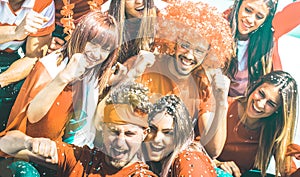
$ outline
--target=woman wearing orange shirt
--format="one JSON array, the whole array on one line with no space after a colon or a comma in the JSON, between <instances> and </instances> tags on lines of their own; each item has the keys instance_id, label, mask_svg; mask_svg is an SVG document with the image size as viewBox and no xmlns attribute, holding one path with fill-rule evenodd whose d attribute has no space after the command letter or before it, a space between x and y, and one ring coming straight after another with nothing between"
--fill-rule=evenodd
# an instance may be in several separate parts
<instances>
[{"instance_id":1,"label":"woman wearing orange shirt","mask_svg":"<svg viewBox=\"0 0 300 177\"><path fill-rule=\"evenodd\" d=\"M92 12L83 18L76 28L66 46L61 50L50 54L37 63L35 67L26 80L17 99L13 108L5 131L0 134L2 137L8 130L19 130L33 137L46 137L55 140L62 140L66 124L74 115L78 117L84 117L85 124L89 124L92 120L97 105L98 97L107 85L108 80L112 73L111 68L116 61L116 56L113 52L118 43L118 34L117 25L113 17L109 15L105 15L100 12ZM86 144L93 142L93 131L91 130L87 136Z\"/></svg>"}]
</instances>

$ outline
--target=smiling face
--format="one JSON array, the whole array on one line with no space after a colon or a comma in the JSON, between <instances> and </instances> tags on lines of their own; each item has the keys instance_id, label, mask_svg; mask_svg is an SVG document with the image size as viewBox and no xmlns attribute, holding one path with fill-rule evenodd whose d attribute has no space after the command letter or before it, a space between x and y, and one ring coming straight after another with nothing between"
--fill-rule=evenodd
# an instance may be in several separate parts
<instances>
[{"instance_id":1,"label":"smiling face","mask_svg":"<svg viewBox=\"0 0 300 177\"><path fill-rule=\"evenodd\" d=\"M173 120L172 116L171 116L165 112L163 112L156 114L156 115L150 123L150 130L151 130L147 137L147 142L145 142L145 145L149 159L149 160L158 162L159 161L170 154L174 149L174 133Z\"/></svg>"},{"instance_id":2,"label":"smiling face","mask_svg":"<svg viewBox=\"0 0 300 177\"><path fill-rule=\"evenodd\" d=\"M279 87L268 83L264 83L253 91L249 97L247 104L246 113L249 119L250 118L256 118L254 119L264 118L269 116L273 114L278 108L281 104L281 101L279 93Z\"/></svg>"},{"instance_id":3,"label":"smiling face","mask_svg":"<svg viewBox=\"0 0 300 177\"><path fill-rule=\"evenodd\" d=\"M107 58L110 52L110 49L103 49L100 44L95 44L91 42L87 42L87 43L83 52L84 56L85 55L87 63L88 63L87 68L91 68L95 66L104 62Z\"/></svg>"},{"instance_id":4,"label":"smiling face","mask_svg":"<svg viewBox=\"0 0 300 177\"><path fill-rule=\"evenodd\" d=\"M262 1L264 0L243 0L243 1L239 9L238 16L238 27L239 35L243 38L248 38L249 33L259 28L265 21L269 13L269 9L265 2Z\"/></svg>"},{"instance_id":5,"label":"smiling face","mask_svg":"<svg viewBox=\"0 0 300 177\"><path fill-rule=\"evenodd\" d=\"M177 72L177 75L187 76L188 75L196 68L201 65L203 61L207 55L208 54L209 46L208 42L200 37L194 37L187 35L184 36L177 40L177 45L175 55L174 67Z\"/></svg>"},{"instance_id":6,"label":"smiling face","mask_svg":"<svg viewBox=\"0 0 300 177\"><path fill-rule=\"evenodd\" d=\"M125 9L126 15L128 19L131 18L139 18L143 17L143 13L145 8L144 1L145 0L126 0L125 3Z\"/></svg>"},{"instance_id":7,"label":"smiling face","mask_svg":"<svg viewBox=\"0 0 300 177\"><path fill-rule=\"evenodd\" d=\"M130 163L131 163L136 156L137 151L140 149L142 141L144 140L145 135L145 131L144 129L136 125L130 124L121 125L112 123L105 123L103 127L103 141L106 151L106 152L109 157L109 158L106 162L117 168L121 168Z\"/></svg>"}]
</instances>

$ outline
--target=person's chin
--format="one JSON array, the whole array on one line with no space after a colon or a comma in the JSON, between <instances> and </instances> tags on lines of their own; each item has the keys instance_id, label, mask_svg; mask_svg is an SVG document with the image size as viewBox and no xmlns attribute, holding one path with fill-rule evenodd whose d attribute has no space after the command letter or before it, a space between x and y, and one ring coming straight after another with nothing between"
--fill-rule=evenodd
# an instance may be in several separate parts
<instances>
[{"instance_id":1,"label":"person's chin","mask_svg":"<svg viewBox=\"0 0 300 177\"><path fill-rule=\"evenodd\" d=\"M188 66L185 65L181 66L177 66L176 69L179 75L184 76L188 76L192 71L195 67L195 64Z\"/></svg>"},{"instance_id":2,"label":"person's chin","mask_svg":"<svg viewBox=\"0 0 300 177\"><path fill-rule=\"evenodd\" d=\"M155 154L157 155L151 155L149 156L149 160L154 162L158 162L162 159L161 156L163 155L159 154Z\"/></svg>"},{"instance_id":3,"label":"person's chin","mask_svg":"<svg viewBox=\"0 0 300 177\"><path fill-rule=\"evenodd\" d=\"M113 160L110 162L113 167L118 168L122 168L128 163L125 161L119 160L115 161Z\"/></svg>"},{"instance_id":4,"label":"person's chin","mask_svg":"<svg viewBox=\"0 0 300 177\"><path fill-rule=\"evenodd\" d=\"M181 76L188 76L191 72L191 70L187 69L182 70L184 69L177 69L177 73Z\"/></svg>"}]
</instances>

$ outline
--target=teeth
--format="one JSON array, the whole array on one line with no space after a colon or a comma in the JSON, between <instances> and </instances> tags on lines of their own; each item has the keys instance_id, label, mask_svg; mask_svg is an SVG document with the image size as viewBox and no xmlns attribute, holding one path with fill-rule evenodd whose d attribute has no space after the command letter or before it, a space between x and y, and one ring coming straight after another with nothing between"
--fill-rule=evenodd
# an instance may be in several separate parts
<instances>
[{"instance_id":1,"label":"teeth","mask_svg":"<svg viewBox=\"0 0 300 177\"><path fill-rule=\"evenodd\" d=\"M163 147L156 147L152 144L151 143L151 147L153 151L160 151L164 149Z\"/></svg>"},{"instance_id":2,"label":"teeth","mask_svg":"<svg viewBox=\"0 0 300 177\"><path fill-rule=\"evenodd\" d=\"M114 148L114 151L121 153L125 152L127 150L117 149Z\"/></svg>"},{"instance_id":3,"label":"teeth","mask_svg":"<svg viewBox=\"0 0 300 177\"><path fill-rule=\"evenodd\" d=\"M143 6L137 7L136 10L143 10L144 8L144 4Z\"/></svg>"},{"instance_id":4,"label":"teeth","mask_svg":"<svg viewBox=\"0 0 300 177\"><path fill-rule=\"evenodd\" d=\"M242 22L245 27L247 28L251 28L251 25L243 21L244 22Z\"/></svg>"},{"instance_id":5,"label":"teeth","mask_svg":"<svg viewBox=\"0 0 300 177\"><path fill-rule=\"evenodd\" d=\"M250 26L244 23L244 25L246 28L250 28Z\"/></svg>"},{"instance_id":6,"label":"teeth","mask_svg":"<svg viewBox=\"0 0 300 177\"><path fill-rule=\"evenodd\" d=\"M184 65L189 65L187 66L194 64L194 61L192 60L190 60L184 57L181 57L181 60Z\"/></svg>"},{"instance_id":7,"label":"teeth","mask_svg":"<svg viewBox=\"0 0 300 177\"><path fill-rule=\"evenodd\" d=\"M263 111L261 111L253 104L253 106L254 110L260 113Z\"/></svg>"}]
</instances>

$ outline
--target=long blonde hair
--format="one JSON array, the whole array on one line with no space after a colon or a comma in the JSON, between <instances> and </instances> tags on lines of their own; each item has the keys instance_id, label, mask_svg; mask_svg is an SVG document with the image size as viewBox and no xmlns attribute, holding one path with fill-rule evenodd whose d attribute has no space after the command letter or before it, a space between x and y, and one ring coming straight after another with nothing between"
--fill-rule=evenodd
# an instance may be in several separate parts
<instances>
[{"instance_id":1,"label":"long blonde hair","mask_svg":"<svg viewBox=\"0 0 300 177\"><path fill-rule=\"evenodd\" d=\"M120 38L119 43L120 48L118 56L118 61L122 63L126 61L130 57L135 55L141 50L150 50L150 44L152 43L155 32L155 25L156 9L153 0L144 0L144 4L145 8L143 16L140 20L136 19L138 22L138 27L136 36L133 36L133 39L129 39L128 40L128 35L125 29L129 21L127 20L125 8L125 4L126 0L112 0L108 12L110 15L114 16L120 27L119 34Z\"/></svg>"},{"instance_id":2,"label":"long blonde hair","mask_svg":"<svg viewBox=\"0 0 300 177\"><path fill-rule=\"evenodd\" d=\"M282 176L287 170L287 172L291 169L285 169L285 167L291 167L291 160L289 157L285 157L286 150L288 145L293 142L294 133L295 129L295 124L297 120L297 114L296 116L298 94L296 81L294 79L289 73L282 71L274 71L270 73L261 77L258 81L251 84L247 93L247 97L241 102L246 102L253 91L258 87L264 83L268 83L280 88L279 94L281 99L281 104L278 108L273 114L268 117L264 118L260 120L262 124L261 129L258 148L255 159L254 167L260 169L263 177L266 175L266 170L269 164L272 155L274 155L276 163L276 177L280 172ZM244 122L246 118L242 118L241 121Z\"/></svg>"}]
</instances>

